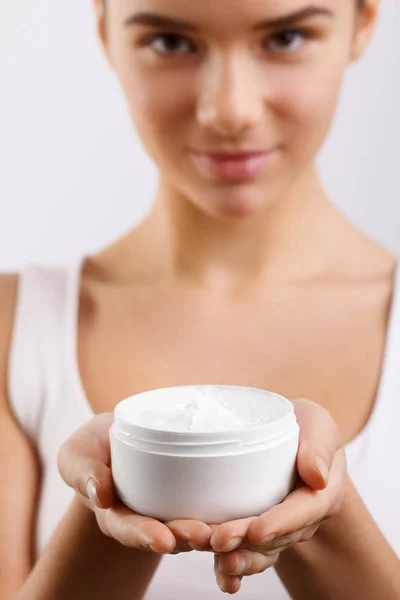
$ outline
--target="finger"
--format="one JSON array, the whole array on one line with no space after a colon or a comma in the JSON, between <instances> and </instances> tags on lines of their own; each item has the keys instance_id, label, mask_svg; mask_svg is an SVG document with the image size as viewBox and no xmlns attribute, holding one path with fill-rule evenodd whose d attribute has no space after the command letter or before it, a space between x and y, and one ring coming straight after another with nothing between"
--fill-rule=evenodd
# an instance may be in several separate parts
<instances>
[{"instance_id":1,"label":"finger","mask_svg":"<svg viewBox=\"0 0 400 600\"><path fill-rule=\"evenodd\" d=\"M297 469L302 480L310 487L317 490L321 490L325 488L328 482L330 471L336 451L343 446L338 427L334 420L328 411L315 403L304 399L297 399L293 401L296 416L300 429L299 448L297 458Z\"/></svg>"},{"instance_id":2,"label":"finger","mask_svg":"<svg viewBox=\"0 0 400 600\"><path fill-rule=\"evenodd\" d=\"M244 549L252 552L261 553L266 556L273 556L277 551L280 552L299 542L306 534L309 530L309 528L304 528L304 529L285 535L279 537L275 537L271 540L267 538L267 541L260 544L253 544L248 541L241 549ZM312 527L317 529L319 525L320 524Z\"/></svg>"},{"instance_id":3,"label":"finger","mask_svg":"<svg viewBox=\"0 0 400 600\"><path fill-rule=\"evenodd\" d=\"M344 451L340 450L335 456L331 473L330 483L327 490L321 491L313 490L307 487L303 487L296 490L291 494L280 504L273 507L250 524L247 537L251 544L259 545L264 544L269 540L287 535L319 523L323 519L329 516L332 509L337 504L337 500L341 493L346 475Z\"/></svg>"},{"instance_id":4,"label":"finger","mask_svg":"<svg viewBox=\"0 0 400 600\"><path fill-rule=\"evenodd\" d=\"M246 536L250 525L258 517L249 517L251 518L242 519L225 523L218 526L213 533L210 541L212 549L216 552L229 552L239 547Z\"/></svg>"},{"instance_id":5,"label":"finger","mask_svg":"<svg viewBox=\"0 0 400 600\"><path fill-rule=\"evenodd\" d=\"M220 555L216 554L214 562L214 571L216 578L217 583L223 593L235 594L240 590L242 577L238 576L226 576L221 573L218 567L219 563Z\"/></svg>"},{"instance_id":6,"label":"finger","mask_svg":"<svg viewBox=\"0 0 400 600\"><path fill-rule=\"evenodd\" d=\"M299 540L305 531L305 529L288 534L281 537L274 537L263 544L262 551L258 545L254 547L249 541L247 536L251 522L256 521L256 517L246 519L226 524L220 526L221 530L220 534L222 550L215 550L219 543L218 537L216 540L211 539L211 546L214 551L222 552L221 556L225 553L232 554L233 551L240 547L251 551L260 552L267 552L272 553L277 549L281 549L286 546L291 545ZM229 526L235 526L236 528L233 533L234 537L226 537L223 529ZM232 535L230 531L228 535Z\"/></svg>"},{"instance_id":7,"label":"finger","mask_svg":"<svg viewBox=\"0 0 400 600\"><path fill-rule=\"evenodd\" d=\"M111 470L111 463L109 437L109 430L113 420L113 413L104 413L95 417L88 423L73 434L61 447L57 459L58 468L63 480L83 498L90 501L100 508L109 508L118 500L114 485Z\"/></svg>"},{"instance_id":8,"label":"finger","mask_svg":"<svg viewBox=\"0 0 400 600\"><path fill-rule=\"evenodd\" d=\"M320 496L321 492L317 492L312 490L307 487L303 487L290 494L282 504L275 506L255 520L250 526L248 532L248 540L251 544L258 545L272 544L275 539L284 537L309 526L317 523L325 514L327 510L325 501Z\"/></svg>"},{"instance_id":9,"label":"finger","mask_svg":"<svg viewBox=\"0 0 400 600\"><path fill-rule=\"evenodd\" d=\"M258 551L268 556L272 554L277 551L281 551L295 544L301 540L308 528L305 528L286 535L284 535L276 538L261 546L250 547L249 550L254 550L258 548ZM312 526L318 528L319 524L316 526Z\"/></svg>"},{"instance_id":10,"label":"finger","mask_svg":"<svg viewBox=\"0 0 400 600\"><path fill-rule=\"evenodd\" d=\"M126 507L122 505L107 510L105 519L109 535L115 539L124 546L162 553L170 553L176 548L176 540L173 534L166 525L153 519L136 514L131 511Z\"/></svg>"},{"instance_id":11,"label":"finger","mask_svg":"<svg viewBox=\"0 0 400 600\"><path fill-rule=\"evenodd\" d=\"M178 544L183 544L183 548L186 544L188 550L194 550L205 551L211 549L210 542L212 534L212 528L208 525L202 522L194 520L183 519L181 520L176 520L165 523L173 534Z\"/></svg>"},{"instance_id":12,"label":"finger","mask_svg":"<svg viewBox=\"0 0 400 600\"><path fill-rule=\"evenodd\" d=\"M240 590L241 584L241 578L237 576L225 576L218 572L215 573L217 583L222 592L230 594L236 594Z\"/></svg>"},{"instance_id":13,"label":"finger","mask_svg":"<svg viewBox=\"0 0 400 600\"><path fill-rule=\"evenodd\" d=\"M261 573L277 563L279 552L277 549L273 554L267 556L261 553L255 552L248 550L241 549L227 554L221 554L218 563L218 569L223 576L248 576Z\"/></svg>"},{"instance_id":14,"label":"finger","mask_svg":"<svg viewBox=\"0 0 400 600\"><path fill-rule=\"evenodd\" d=\"M209 526L211 529L213 533L221 526L218 524L209 524Z\"/></svg>"},{"instance_id":15,"label":"finger","mask_svg":"<svg viewBox=\"0 0 400 600\"><path fill-rule=\"evenodd\" d=\"M319 523L318 525L309 527L304 530L302 535L298 541L301 543L306 542L312 539L312 538L318 529L319 527Z\"/></svg>"}]
</instances>

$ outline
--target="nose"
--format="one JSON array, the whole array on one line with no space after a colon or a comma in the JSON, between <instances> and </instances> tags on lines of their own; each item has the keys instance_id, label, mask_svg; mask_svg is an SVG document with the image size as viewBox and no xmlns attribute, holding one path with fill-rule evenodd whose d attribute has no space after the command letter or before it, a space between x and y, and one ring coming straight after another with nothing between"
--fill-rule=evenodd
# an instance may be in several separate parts
<instances>
[{"instance_id":1,"label":"nose","mask_svg":"<svg viewBox=\"0 0 400 600\"><path fill-rule=\"evenodd\" d=\"M226 60L214 60L214 64L205 66L197 108L197 120L202 127L210 130L219 136L237 138L257 123L260 119L263 104L257 76L249 64L240 59L233 59Z\"/></svg>"}]
</instances>

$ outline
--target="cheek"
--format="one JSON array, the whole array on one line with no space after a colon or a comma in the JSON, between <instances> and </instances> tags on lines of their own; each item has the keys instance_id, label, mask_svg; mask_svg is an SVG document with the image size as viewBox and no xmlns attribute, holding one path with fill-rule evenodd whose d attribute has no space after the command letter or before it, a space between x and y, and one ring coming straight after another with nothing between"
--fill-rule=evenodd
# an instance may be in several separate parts
<instances>
[{"instance_id":1,"label":"cheek","mask_svg":"<svg viewBox=\"0 0 400 600\"><path fill-rule=\"evenodd\" d=\"M291 73L287 80L283 80L277 88L280 92L273 100L278 129L282 132L283 142L287 144L288 151L294 155L303 155L306 160L317 152L324 141L334 119L339 95L341 88L344 70L340 65L329 67L325 64L324 68L301 70L295 74Z\"/></svg>"},{"instance_id":2,"label":"cheek","mask_svg":"<svg viewBox=\"0 0 400 600\"><path fill-rule=\"evenodd\" d=\"M174 145L184 145L184 134L190 120L192 112L192 103L190 87L188 91L184 81L173 77L171 73L166 75L159 73L142 77L130 78L124 85L128 107L137 131L144 145L155 159L159 162L163 154L162 148L167 145L169 153L173 152Z\"/></svg>"}]
</instances>

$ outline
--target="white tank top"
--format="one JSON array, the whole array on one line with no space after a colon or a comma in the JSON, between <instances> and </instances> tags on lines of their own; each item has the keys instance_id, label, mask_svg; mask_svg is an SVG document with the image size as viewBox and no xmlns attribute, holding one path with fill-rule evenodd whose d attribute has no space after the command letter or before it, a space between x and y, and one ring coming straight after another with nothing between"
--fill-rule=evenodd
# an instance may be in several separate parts
<instances>
[{"instance_id":1,"label":"white tank top","mask_svg":"<svg viewBox=\"0 0 400 600\"><path fill-rule=\"evenodd\" d=\"M73 498L73 492L62 480L57 470L56 458L59 447L74 431L93 417L93 412L85 395L79 374L77 359L77 329L79 286L82 258L70 265L56 268L29 266L21 272L9 365L9 395L12 411L38 450L43 469L42 486L36 524L36 555L40 554ZM400 489L398 477L398 463L400 453L400 268L398 268L395 285L380 384L373 412L366 427L346 448L350 475L372 515L389 543L400 559ZM176 600L180 598L194 600L219 600L222 596L214 578L212 553L189 552L185 554L164 557L146 596L146 600ZM273 600L289 600L288 595L273 568L260 575L244 578L241 595L242 600L259 600L263 597Z\"/></svg>"}]
</instances>

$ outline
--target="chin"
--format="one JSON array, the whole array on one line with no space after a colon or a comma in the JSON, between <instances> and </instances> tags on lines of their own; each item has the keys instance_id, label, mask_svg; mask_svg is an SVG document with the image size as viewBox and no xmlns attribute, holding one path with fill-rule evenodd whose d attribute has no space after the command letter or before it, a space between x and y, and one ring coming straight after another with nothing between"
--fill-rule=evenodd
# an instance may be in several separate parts
<instances>
[{"instance_id":1,"label":"chin","mask_svg":"<svg viewBox=\"0 0 400 600\"><path fill-rule=\"evenodd\" d=\"M265 203L265 194L262 202L256 194L242 195L237 195L236 198L234 193L224 198L218 197L208 197L206 203L202 203L201 208L203 212L205 212L214 218L236 220L251 218L259 214L262 210L266 208Z\"/></svg>"},{"instance_id":2,"label":"chin","mask_svg":"<svg viewBox=\"0 0 400 600\"><path fill-rule=\"evenodd\" d=\"M250 205L240 204L229 204L222 207L218 207L214 210L214 214L215 218L234 220L239 220L253 217L259 213L260 209Z\"/></svg>"}]
</instances>

